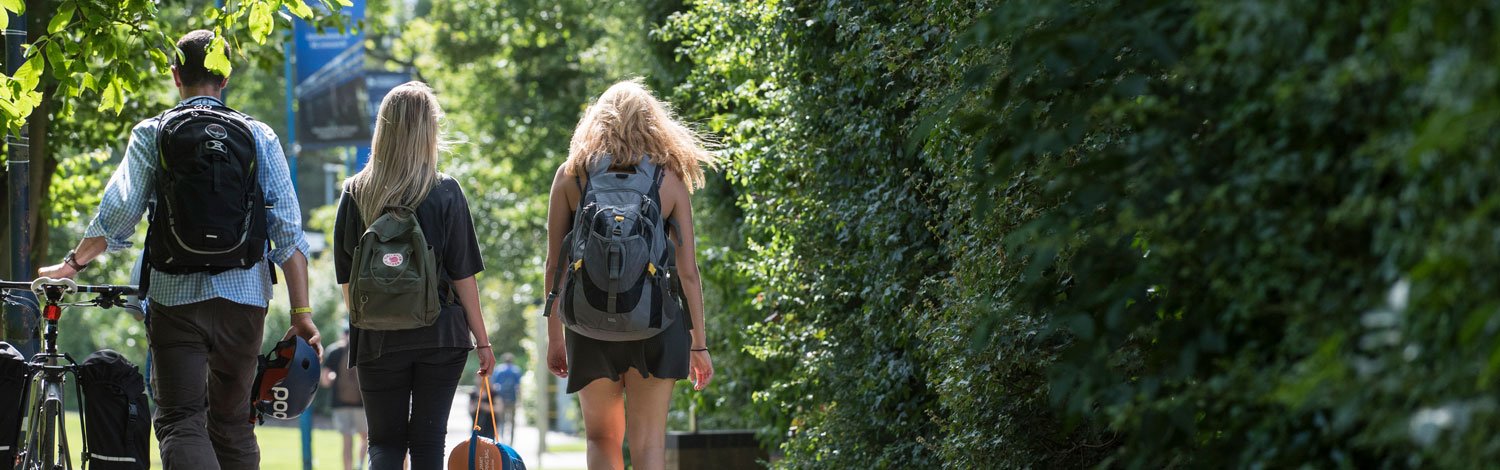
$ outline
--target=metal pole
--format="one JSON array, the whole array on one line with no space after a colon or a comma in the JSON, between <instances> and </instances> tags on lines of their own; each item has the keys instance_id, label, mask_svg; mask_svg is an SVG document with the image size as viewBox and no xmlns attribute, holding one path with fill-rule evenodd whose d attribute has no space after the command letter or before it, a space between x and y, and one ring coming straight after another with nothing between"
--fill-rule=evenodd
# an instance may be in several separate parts
<instances>
[{"instance_id":1,"label":"metal pole","mask_svg":"<svg viewBox=\"0 0 1500 470\"><path fill-rule=\"evenodd\" d=\"M30 222L32 218L29 195L30 170L28 130L30 119L22 126L19 135L6 135L8 187L11 191L9 213L12 261L10 266L11 276L17 280L31 279L32 273L30 262L31 240ZM4 338L28 357L36 353L36 343L38 312L28 312L17 306L8 306L5 318ZM26 15L11 15L8 23L14 27L4 30L6 49L5 67L8 76L13 76L24 60L22 46L28 39Z\"/></svg>"},{"instance_id":2,"label":"metal pole","mask_svg":"<svg viewBox=\"0 0 1500 470\"><path fill-rule=\"evenodd\" d=\"M533 368L537 396L535 418L534 422L538 433L538 445L536 451L536 468L542 468L542 460L547 448L547 434L549 430L549 413L554 395L549 389L549 385L554 378L546 366L547 350L547 338L548 318L535 315L537 325L534 337L539 339L533 343L537 346L533 354L533 364L541 365Z\"/></svg>"},{"instance_id":3,"label":"metal pole","mask_svg":"<svg viewBox=\"0 0 1500 470\"><path fill-rule=\"evenodd\" d=\"M288 162L289 173L294 193L296 192L298 176L297 165L297 156L298 148L296 144L294 98L295 89L294 76L294 65L295 33L289 31L286 37L284 56L284 71L287 149L286 154ZM313 452L312 448L313 428L313 417L311 412L305 412L300 416L299 424L301 439L302 458L304 470L313 470Z\"/></svg>"}]
</instances>

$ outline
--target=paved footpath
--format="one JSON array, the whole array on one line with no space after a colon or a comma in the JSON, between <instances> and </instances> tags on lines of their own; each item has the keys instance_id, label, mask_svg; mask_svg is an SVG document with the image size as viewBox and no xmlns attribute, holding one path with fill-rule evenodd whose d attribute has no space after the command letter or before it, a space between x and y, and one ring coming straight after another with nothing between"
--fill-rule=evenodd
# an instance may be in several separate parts
<instances>
[{"instance_id":1,"label":"paved footpath","mask_svg":"<svg viewBox=\"0 0 1500 470\"><path fill-rule=\"evenodd\" d=\"M527 469L562 470L582 470L587 468L586 454L582 451L564 452L549 452L538 456L539 430L525 422L524 413L516 413L517 427L515 434L515 442L511 444L521 456L525 462ZM461 387L454 400L450 415L445 449L450 449L471 435L473 417L470 413L468 387ZM581 449L581 438L565 434L549 432L547 438L549 447L554 448L560 445L566 445L571 448Z\"/></svg>"}]
</instances>

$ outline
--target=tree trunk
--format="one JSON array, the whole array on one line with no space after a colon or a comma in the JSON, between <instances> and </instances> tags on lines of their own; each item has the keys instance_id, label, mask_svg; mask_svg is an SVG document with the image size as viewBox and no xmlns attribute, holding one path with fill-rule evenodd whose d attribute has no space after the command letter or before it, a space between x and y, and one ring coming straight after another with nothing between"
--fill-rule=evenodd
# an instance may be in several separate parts
<instances>
[{"instance_id":1,"label":"tree trunk","mask_svg":"<svg viewBox=\"0 0 1500 470\"><path fill-rule=\"evenodd\" d=\"M4 275L0 279L11 280L18 278L10 273L12 257L9 226L16 222L9 212L10 202L10 190L8 182L8 168L0 165L0 211L4 212L6 219L5 229L0 231L0 273Z\"/></svg>"},{"instance_id":2,"label":"tree trunk","mask_svg":"<svg viewBox=\"0 0 1500 470\"><path fill-rule=\"evenodd\" d=\"M29 124L30 154L32 159L30 193L32 218L31 223L31 267L36 268L55 263L48 255L50 224L52 210L51 183L59 165L51 146L48 134L52 118L50 112L57 107L54 101L56 84L44 84L42 102L33 113ZM31 273L22 273L24 277L29 277Z\"/></svg>"},{"instance_id":3,"label":"tree trunk","mask_svg":"<svg viewBox=\"0 0 1500 470\"><path fill-rule=\"evenodd\" d=\"M53 102L57 84L50 74L43 74L41 89L43 94L41 102L28 119L28 128L30 167L30 182L29 195L31 216L29 220L31 237L30 264L33 269L52 264L48 259L47 253L52 209L50 193L52 178L59 166L49 144L48 133L52 117L50 113L57 107ZM56 10L57 2L42 0L28 0L26 7L28 22L28 43L35 43L40 36L44 35L47 25ZM33 273L11 273L12 278L27 279L35 277ZM13 217L10 223L19 223Z\"/></svg>"}]
</instances>

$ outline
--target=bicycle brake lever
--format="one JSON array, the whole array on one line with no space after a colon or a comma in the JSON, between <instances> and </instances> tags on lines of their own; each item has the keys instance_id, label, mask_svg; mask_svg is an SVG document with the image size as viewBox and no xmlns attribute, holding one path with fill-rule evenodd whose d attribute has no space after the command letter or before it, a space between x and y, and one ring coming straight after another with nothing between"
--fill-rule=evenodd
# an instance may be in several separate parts
<instances>
[{"instance_id":1,"label":"bicycle brake lever","mask_svg":"<svg viewBox=\"0 0 1500 470\"><path fill-rule=\"evenodd\" d=\"M132 312L132 316L138 321L144 321L145 317L145 310L140 306L135 304L127 303L122 303L120 306L125 309Z\"/></svg>"}]
</instances>

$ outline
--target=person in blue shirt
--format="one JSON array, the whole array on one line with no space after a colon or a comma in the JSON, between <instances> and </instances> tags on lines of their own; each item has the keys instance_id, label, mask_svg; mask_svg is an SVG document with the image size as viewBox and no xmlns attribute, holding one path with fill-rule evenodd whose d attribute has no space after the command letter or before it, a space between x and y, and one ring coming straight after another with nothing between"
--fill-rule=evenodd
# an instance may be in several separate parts
<instances>
[{"instance_id":1,"label":"person in blue shirt","mask_svg":"<svg viewBox=\"0 0 1500 470\"><path fill-rule=\"evenodd\" d=\"M498 441L501 436L506 436L502 442L514 443L515 421L515 415L518 398L518 391L523 372L521 368L514 364L514 355L508 352L501 355L502 364L497 366L492 375L491 381L494 398L499 401L496 418L500 429L496 429L495 436Z\"/></svg>"},{"instance_id":2,"label":"person in blue shirt","mask_svg":"<svg viewBox=\"0 0 1500 470\"><path fill-rule=\"evenodd\" d=\"M272 243L262 261L246 269L230 269L213 275L207 272L171 274L151 269L147 297L151 307L146 330L154 363L151 380L156 401L154 420L163 465L167 470L255 469L260 467L260 454L251 417L250 396L263 336L264 320L272 294L272 268L267 259L283 268L292 315L287 337L300 336L321 353L320 335L312 320L307 295L307 244L303 235L299 206L282 148L275 133L265 123L249 122L256 141L258 176L267 207L267 232ZM42 277L73 278L100 254L128 249L137 224L154 199L155 180L158 176L158 118L149 118L133 127L124 157L107 184L97 212L76 248L61 263L38 270ZM198 29L183 36L176 44L179 54L171 71L183 105L224 105L221 94L229 79L203 66L215 33Z\"/></svg>"}]
</instances>

